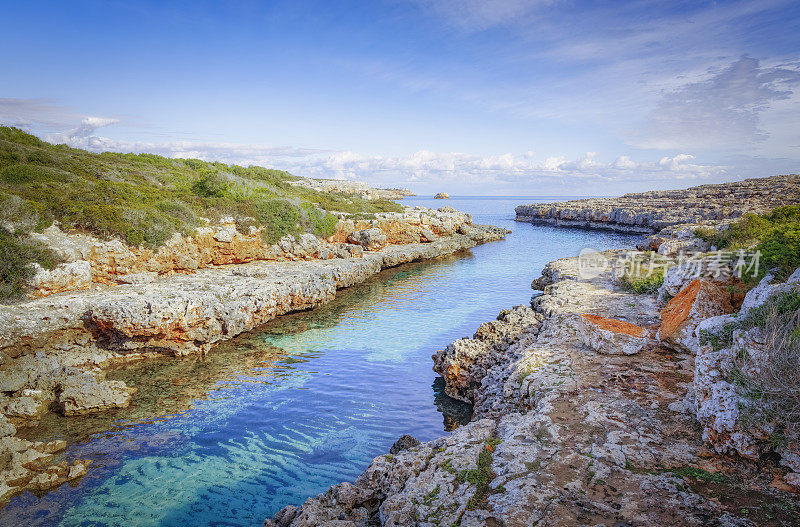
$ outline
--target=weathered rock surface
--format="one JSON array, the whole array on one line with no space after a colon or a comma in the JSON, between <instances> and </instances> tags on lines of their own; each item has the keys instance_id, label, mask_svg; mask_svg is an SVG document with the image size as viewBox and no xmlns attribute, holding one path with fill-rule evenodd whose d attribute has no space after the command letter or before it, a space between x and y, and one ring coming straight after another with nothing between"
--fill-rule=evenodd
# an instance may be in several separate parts
<instances>
[{"instance_id":1,"label":"weathered rock surface","mask_svg":"<svg viewBox=\"0 0 800 527\"><path fill-rule=\"evenodd\" d=\"M650 344L649 333L646 329L624 321L587 314L582 314L583 324L578 326L585 345L599 353L612 354L632 355L638 353Z\"/></svg>"},{"instance_id":2,"label":"weathered rock surface","mask_svg":"<svg viewBox=\"0 0 800 527\"><path fill-rule=\"evenodd\" d=\"M52 410L73 416L127 406L135 390L121 382L106 380L102 368L121 362L160 356L207 352L213 345L288 312L310 308L333 299L337 290L362 282L384 268L445 255L504 237L509 230L472 224L472 216L450 209L439 212L415 207L404 214L388 214L369 221L368 228L356 230L362 221L342 220L335 236L351 236L360 245L320 240L310 234L284 238L277 244L290 261L274 261L257 252L249 252L257 233L245 236L232 224L223 224L191 238L176 239L156 253L114 242L102 242L79 235L71 237L54 228L44 234L69 257L82 258L67 264L63 270L39 277L49 292L72 288L78 281L63 279L58 286L56 276L81 276L81 288L0 307L0 432L11 434ZM24 488L44 490L85 474L85 465L60 465L18 475L19 469L0 474L0 494L10 495ZM85 288L89 275L96 285L98 269L101 277L113 277L114 286ZM176 262L194 260L185 273L174 273ZM167 262L167 267L151 267L147 262Z\"/></svg>"},{"instance_id":3,"label":"weathered rock surface","mask_svg":"<svg viewBox=\"0 0 800 527\"><path fill-rule=\"evenodd\" d=\"M353 244L360 245L365 250L372 251L379 250L386 246L387 242L387 237L380 228L371 228L354 232L349 235L347 239L348 242Z\"/></svg>"},{"instance_id":4,"label":"weathered rock surface","mask_svg":"<svg viewBox=\"0 0 800 527\"><path fill-rule=\"evenodd\" d=\"M66 482L77 479L86 474L86 468L90 462L86 460L76 460L71 464L63 460L57 460L57 454L66 448L66 442L61 440L46 442L38 442L17 438L8 434L0 438L0 501L6 501L16 494L26 490L35 491L42 491L57 487Z\"/></svg>"},{"instance_id":5,"label":"weathered rock surface","mask_svg":"<svg viewBox=\"0 0 800 527\"><path fill-rule=\"evenodd\" d=\"M666 304L660 314L662 322L657 335L659 339L670 345L679 347L692 352L697 351L697 339L695 335L695 331L700 322L708 318L733 312L730 293L723 286L706 279L695 279Z\"/></svg>"},{"instance_id":6,"label":"weathered rock surface","mask_svg":"<svg viewBox=\"0 0 800 527\"><path fill-rule=\"evenodd\" d=\"M25 388L42 389L46 392L62 391L64 409L69 413L78 413L81 402L87 402L87 410L123 405L125 397L119 389L108 395L109 384L84 382L84 387L96 387L102 400L94 401L65 388L63 379L77 375L88 368L108 365L118 361L139 359L166 353L177 355L207 351L214 343L237 335L282 314L315 306L333 299L337 289L351 286L386 268L413 261L448 254L505 236L507 231L491 227L470 225L461 230L467 234L454 234L431 242L389 246L382 250L364 253L362 257L330 260L287 263L260 262L210 269L201 269L190 275L176 275L153 282L138 280L102 291L73 292L30 301L10 306L0 306L0 324L4 329L0 336L0 391L13 392L15 397Z\"/></svg>"},{"instance_id":7,"label":"weathered rock surface","mask_svg":"<svg viewBox=\"0 0 800 527\"><path fill-rule=\"evenodd\" d=\"M580 328L586 323L583 313L614 314L617 320L643 328L652 327L658 311L653 297L621 293L614 288L610 273L590 281L568 280L547 284L544 295L534 301L534 314L520 307L504 313L489 327L480 328L474 339L463 339L434 355L435 367L452 386L449 393L474 402L475 412L472 422L455 430L451 435L377 458L355 482L337 485L299 506L286 507L264 525L320 526L415 525L503 525L511 527L537 525L743 525L767 519L763 512L772 501L798 502L791 494L770 487L774 468L714 456L704 445L691 412L693 355L652 345L633 355L612 355L585 348ZM517 323L507 320L513 313L520 321L537 319L537 323ZM787 512L776 521L792 523L793 513ZM707 476L723 483L704 484ZM743 506L750 518L742 518Z\"/></svg>"},{"instance_id":8,"label":"weathered rock surface","mask_svg":"<svg viewBox=\"0 0 800 527\"><path fill-rule=\"evenodd\" d=\"M504 360L510 346L521 332L534 332L541 319L531 308L524 306L517 306L512 309L502 311L496 320L481 325L472 339L460 339L433 355L434 370L446 380L445 393L451 397L474 404L475 391L480 387L484 375L491 367Z\"/></svg>"},{"instance_id":9,"label":"weathered rock surface","mask_svg":"<svg viewBox=\"0 0 800 527\"><path fill-rule=\"evenodd\" d=\"M444 192L440 192L434 195L434 199L450 199L450 197L448 193Z\"/></svg>"},{"instance_id":10,"label":"weathered rock surface","mask_svg":"<svg viewBox=\"0 0 800 527\"><path fill-rule=\"evenodd\" d=\"M699 186L683 190L659 191L627 194L618 198L594 198L547 204L522 205L516 208L516 220L526 222L542 222L562 226L604 228L628 232L652 234L674 226L730 221L746 213L765 213L777 207L800 203L800 175L782 175L767 178L749 179L738 182ZM698 243L692 236L682 237L670 232L663 237L670 240L670 245L664 248L665 253L675 252L681 248Z\"/></svg>"},{"instance_id":11,"label":"weathered rock surface","mask_svg":"<svg viewBox=\"0 0 800 527\"><path fill-rule=\"evenodd\" d=\"M345 214L340 215L332 236L323 240L305 232L299 236L287 235L271 246L261 236L262 228L238 226L232 218L223 218L220 224L201 227L191 236L177 234L156 250L139 247L130 247L117 239L103 240L81 233L64 233L56 225L30 236L51 248L67 262L50 271L39 269L31 284L31 297L40 297L59 292L87 289L93 284L114 285L152 281L175 273L190 274L205 268L258 261L288 261L340 259L360 256L364 242L371 251L385 246L434 241L438 238L467 233L471 228L472 216L448 207L437 210L420 207L406 207L404 212L375 214L373 219L361 219Z\"/></svg>"}]
</instances>

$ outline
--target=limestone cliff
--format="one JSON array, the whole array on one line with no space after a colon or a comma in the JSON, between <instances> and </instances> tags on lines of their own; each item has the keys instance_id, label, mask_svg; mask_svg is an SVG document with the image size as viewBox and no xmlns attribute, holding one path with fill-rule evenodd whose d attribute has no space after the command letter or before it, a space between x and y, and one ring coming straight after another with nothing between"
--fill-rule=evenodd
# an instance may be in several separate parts
<instances>
[{"instance_id":1,"label":"limestone cliff","mask_svg":"<svg viewBox=\"0 0 800 527\"><path fill-rule=\"evenodd\" d=\"M683 190L657 191L627 194L618 198L594 198L555 203L522 205L516 207L516 220L526 222L542 222L554 225L611 229L627 232L652 234L676 226L730 221L748 212L760 214L781 206L800 204L800 175L782 175L767 178L749 179L738 182L698 186ZM664 232L664 238L671 238L674 232Z\"/></svg>"}]
</instances>

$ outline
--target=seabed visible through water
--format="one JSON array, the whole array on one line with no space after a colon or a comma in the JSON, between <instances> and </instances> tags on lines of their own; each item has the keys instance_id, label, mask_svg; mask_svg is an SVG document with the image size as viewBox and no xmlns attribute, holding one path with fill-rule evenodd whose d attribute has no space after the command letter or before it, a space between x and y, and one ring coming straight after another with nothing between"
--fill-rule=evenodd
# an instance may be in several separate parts
<instances>
[{"instance_id":1,"label":"seabed visible through water","mask_svg":"<svg viewBox=\"0 0 800 527\"><path fill-rule=\"evenodd\" d=\"M22 434L32 438L64 437L70 443L65 456L93 460L87 475L74 486L68 484L39 498L29 491L15 498L0 514L1 525L137 525L258 525L286 504L298 504L333 484L353 479L404 433L428 441L469 420L472 407L441 394L443 385L431 368L431 355L454 340L471 335L480 323L494 318L500 310L530 301L530 283L550 260L577 255L582 248L604 249L633 246L636 236L514 223L514 206L553 198L457 198L445 201L411 197L403 204L436 207L448 205L474 214L476 223L489 223L514 230L506 240L484 245L458 254L386 270L362 284L339 292L334 301L310 311L287 315L214 348L206 357L166 358L137 363L110 371L107 377L124 380L139 389L132 406L102 415L67 418L51 415Z\"/></svg>"}]
</instances>

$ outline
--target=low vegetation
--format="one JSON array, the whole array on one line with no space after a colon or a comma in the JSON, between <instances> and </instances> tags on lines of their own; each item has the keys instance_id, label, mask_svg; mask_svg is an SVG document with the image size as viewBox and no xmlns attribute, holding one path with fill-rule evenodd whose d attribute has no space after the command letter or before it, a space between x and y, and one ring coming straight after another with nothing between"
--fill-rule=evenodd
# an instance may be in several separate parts
<instances>
[{"instance_id":1,"label":"low vegetation","mask_svg":"<svg viewBox=\"0 0 800 527\"><path fill-rule=\"evenodd\" d=\"M748 278L757 280L764 276L770 269L777 269L777 278L785 278L800 266L800 206L795 205L778 208L766 215L747 214L724 230L706 228L696 229L695 235L722 250L752 249L760 251L759 273Z\"/></svg>"},{"instance_id":2,"label":"low vegetation","mask_svg":"<svg viewBox=\"0 0 800 527\"><path fill-rule=\"evenodd\" d=\"M3 254L16 255L4 260L2 291L18 292L18 277L29 276L29 262L47 262L24 239L29 232L42 230L57 220L63 228L85 231L102 238L117 237L134 246L158 247L176 233L191 233L207 219L213 221L232 216L241 230L260 225L264 239L272 244L286 234L308 232L321 236L331 236L337 221L332 212L368 215L380 212L401 211L403 207L391 201L370 200L291 185L298 178L286 172L255 166L246 167L189 159L173 159L150 154L92 153L62 145L52 145L14 127L0 127L0 223L3 227Z\"/></svg>"},{"instance_id":3,"label":"low vegetation","mask_svg":"<svg viewBox=\"0 0 800 527\"><path fill-rule=\"evenodd\" d=\"M51 145L15 128L0 127L0 201L11 199L21 200L30 215L36 217L27 224L35 230L44 228L55 220L68 228L81 229L103 237L119 237L132 245L159 246L175 232L192 232L200 223L199 217L215 220L227 216L235 217L241 226L266 225L270 240L294 232L310 232L320 235L330 234L335 221L332 211L360 214L402 210L396 203L318 191L290 184L299 178L285 172L256 166L246 167L189 159L172 159L149 154L91 153L61 145ZM8 218L0 217L0 221L8 224Z\"/></svg>"},{"instance_id":4,"label":"low vegetation","mask_svg":"<svg viewBox=\"0 0 800 527\"><path fill-rule=\"evenodd\" d=\"M638 294L652 294L656 293L664 281L664 275L667 268L671 265L671 261L654 253L636 254L630 261L626 261L621 274L618 279L618 283L623 289Z\"/></svg>"},{"instance_id":5,"label":"low vegetation","mask_svg":"<svg viewBox=\"0 0 800 527\"><path fill-rule=\"evenodd\" d=\"M26 237L20 237L0 226L0 299L10 299L20 296L24 291L25 285L36 272L31 264L35 262L46 269L52 269L57 262L57 257L47 248Z\"/></svg>"},{"instance_id":6,"label":"low vegetation","mask_svg":"<svg viewBox=\"0 0 800 527\"><path fill-rule=\"evenodd\" d=\"M713 335L705 332L700 335L700 344L710 344L717 350L733 346L735 330L760 329L764 344L756 355L745 351L740 352L736 359L735 369L730 374L729 381L736 386L738 392L748 403L742 410L745 418L760 423L778 423L772 439L775 448L790 441L796 443L800 440L800 377L797 366L800 362L800 290L796 289L771 298L762 305L752 309L743 317L726 325Z\"/></svg>"}]
</instances>

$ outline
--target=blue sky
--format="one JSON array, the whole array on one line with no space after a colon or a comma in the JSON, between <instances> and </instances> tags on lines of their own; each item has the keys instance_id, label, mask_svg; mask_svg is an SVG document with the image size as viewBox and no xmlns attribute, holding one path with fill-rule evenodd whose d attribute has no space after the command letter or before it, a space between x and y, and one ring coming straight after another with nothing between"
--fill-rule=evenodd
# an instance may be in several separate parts
<instances>
[{"instance_id":1,"label":"blue sky","mask_svg":"<svg viewBox=\"0 0 800 527\"><path fill-rule=\"evenodd\" d=\"M692 2L592 2L545 0L405 0L357 2L171 2L103 1L31 2L7 4L1 22L5 50L0 85L0 122L20 126L52 141L95 150L140 151L283 168L301 176L361 179L379 186L405 186L423 193L526 195L537 194L593 195L668 188L800 171L800 4L790 1Z\"/></svg>"}]
</instances>

